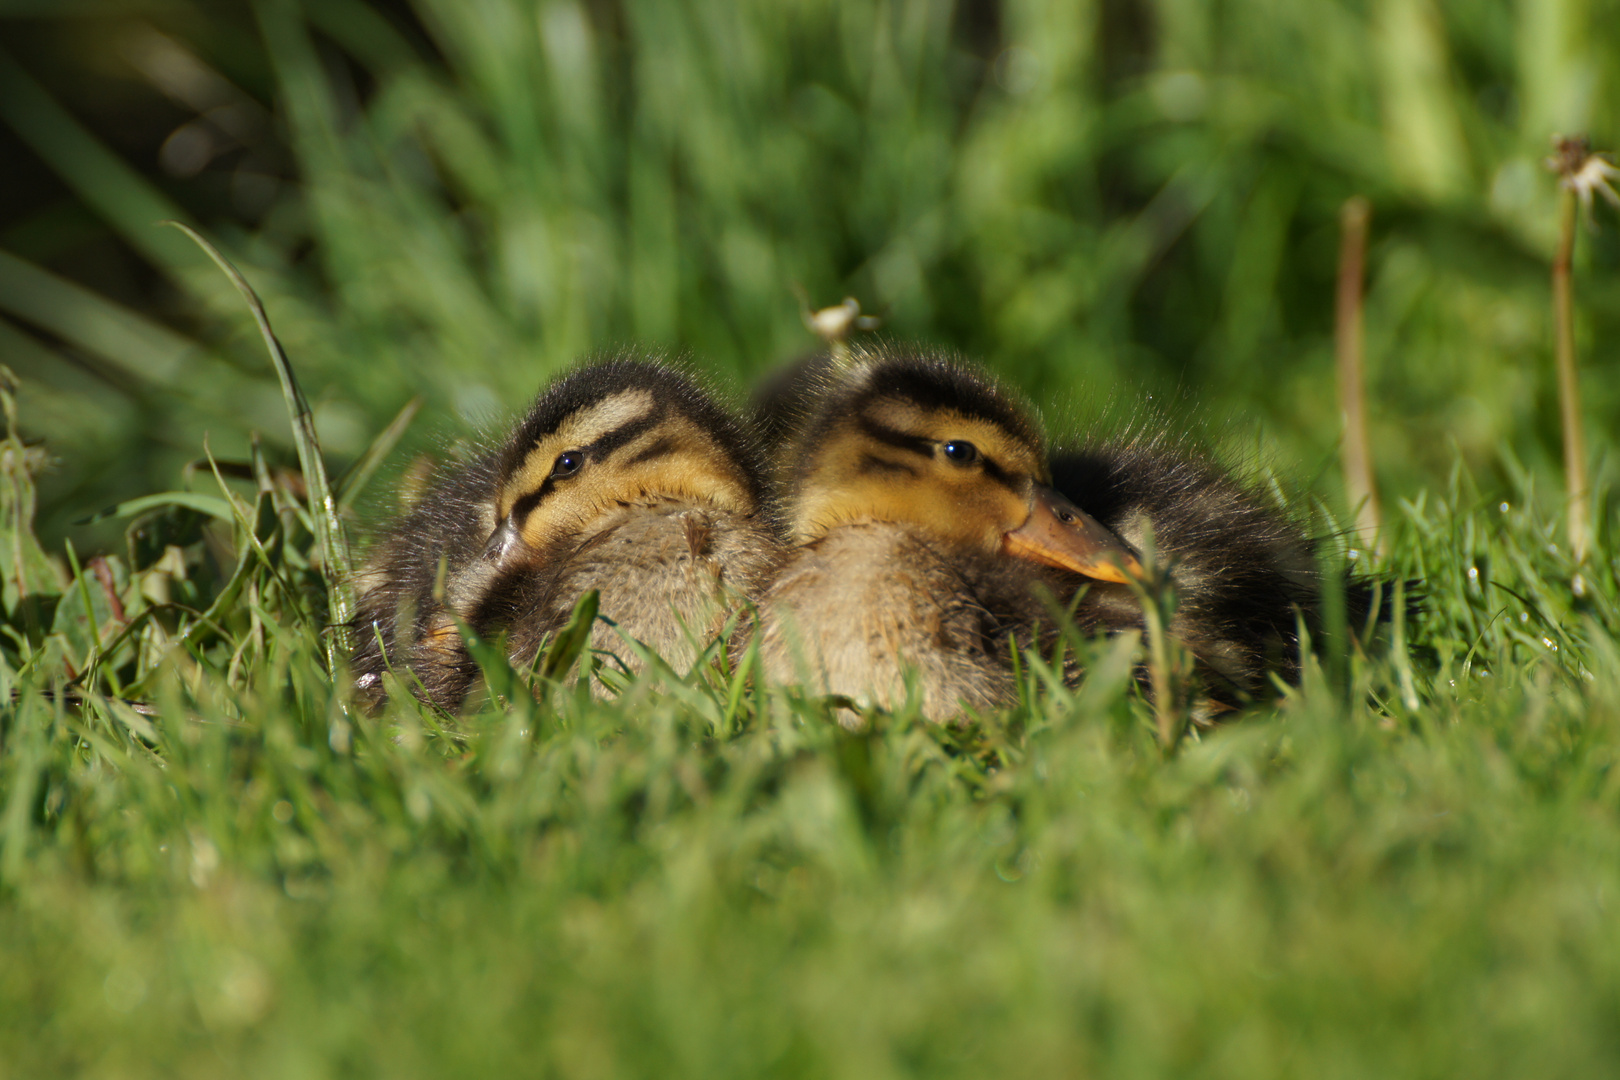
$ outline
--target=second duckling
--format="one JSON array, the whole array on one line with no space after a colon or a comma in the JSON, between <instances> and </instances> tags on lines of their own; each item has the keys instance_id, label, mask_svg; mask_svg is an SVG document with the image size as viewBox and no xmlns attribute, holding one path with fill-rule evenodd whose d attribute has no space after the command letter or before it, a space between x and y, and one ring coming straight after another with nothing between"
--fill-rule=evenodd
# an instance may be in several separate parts
<instances>
[{"instance_id":1,"label":"second duckling","mask_svg":"<svg viewBox=\"0 0 1620 1080\"><path fill-rule=\"evenodd\" d=\"M937 721L1013 703L1015 692L1007 645L1031 609L1029 590L1043 566L1121 583L1141 568L1120 540L1049 486L1044 441L1029 414L987 378L957 363L932 355L858 351L849 363L805 372L821 385L797 396L807 405L783 460L787 523L793 550L760 604L758 639L767 676L887 709L901 705L914 681L924 714Z\"/></svg>"}]
</instances>

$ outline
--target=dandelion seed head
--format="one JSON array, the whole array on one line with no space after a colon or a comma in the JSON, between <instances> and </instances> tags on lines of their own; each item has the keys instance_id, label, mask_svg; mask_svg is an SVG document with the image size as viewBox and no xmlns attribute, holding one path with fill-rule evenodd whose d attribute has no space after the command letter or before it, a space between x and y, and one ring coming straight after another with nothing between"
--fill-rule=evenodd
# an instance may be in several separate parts
<instances>
[{"instance_id":1,"label":"dandelion seed head","mask_svg":"<svg viewBox=\"0 0 1620 1080\"><path fill-rule=\"evenodd\" d=\"M1605 154L1592 152L1589 140L1583 136L1554 136L1554 154L1543 161L1545 166L1559 176L1560 186L1575 193L1585 213L1590 214L1594 192L1616 207L1620 209L1620 196L1611 182L1620 179L1620 171Z\"/></svg>"}]
</instances>

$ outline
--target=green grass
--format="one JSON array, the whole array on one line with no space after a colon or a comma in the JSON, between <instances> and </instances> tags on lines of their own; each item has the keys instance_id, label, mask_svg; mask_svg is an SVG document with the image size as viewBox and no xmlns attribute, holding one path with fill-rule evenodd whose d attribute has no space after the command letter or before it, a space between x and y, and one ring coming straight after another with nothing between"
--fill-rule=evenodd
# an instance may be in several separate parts
<instances>
[{"instance_id":1,"label":"green grass","mask_svg":"<svg viewBox=\"0 0 1620 1080\"><path fill-rule=\"evenodd\" d=\"M1034 1075L1288 1076L1605 1075L1620 1064L1620 945L1612 930L1620 891L1620 591L1606 563L1575 606L1553 524L1522 504L1482 498L1459 471L1446 495L1406 504L1396 518L1391 571L1428 582L1422 613L1403 608L1380 646L1318 666L1283 701L1164 756L1129 671L1137 643L1086 643L1092 675L1074 692L1030 674L1026 706L961 732L899 714L849 735L821 704L716 671L647 676L607 703L552 682L451 722L404 699L376 718L350 712L322 668L324 603L306 519L265 472L256 508L232 493L200 536L195 508L150 511L131 528L135 562L103 560L123 617L90 567L77 577L25 543L28 476L16 441L7 444L7 553L24 552L32 594L19 600L10 571L0 691L18 695L0 719L0 1076L361 1075L755 1076ZM233 589L207 630L192 612ZM153 702L158 717L137 714L112 692Z\"/></svg>"},{"instance_id":2,"label":"green grass","mask_svg":"<svg viewBox=\"0 0 1620 1080\"><path fill-rule=\"evenodd\" d=\"M1594 458L1596 557L1578 597L1562 528L1547 281L1557 194L1538 164L1552 131L1590 129L1599 148L1619 146L1620 24L1612 0L1353 4L1244 0L1224 5L635 0L613 3L417 0L413 22L354 1L225 3L0 3L0 120L66 193L0 230L0 360L14 368L0 469L0 1076L988 1076L1586 1076L1620 1073L1620 587L1612 559L1620 385L1599 369L1620 326L1620 231L1604 206L1576 244L1577 335ZM1041 401L1054 432L1158 411L1334 506L1331 308L1338 207L1357 192L1372 200L1366 323L1373 441L1392 530L1383 576L1423 587L1365 650L1333 638L1282 701L1164 755L1123 644L1085 643L1091 677L1071 692L1030 671L1025 705L960 732L896 714L852 736L819 704L727 672L649 676L606 703L549 683L449 721L402 696L377 718L352 713L327 670L333 525L300 497L286 397L232 285L164 217L199 225L259 291L304 385L348 529L419 452L521 407L542 381L584 352L628 341L682 351L735 387L806 346L791 285L827 304L852 291L898 335L966 349ZM104 101L160 100L119 50L155 26L228 81L265 119L254 141L191 178L162 175L114 138ZM256 168L284 177L250 210L230 193ZM141 267L145 293L85 263Z\"/></svg>"}]
</instances>

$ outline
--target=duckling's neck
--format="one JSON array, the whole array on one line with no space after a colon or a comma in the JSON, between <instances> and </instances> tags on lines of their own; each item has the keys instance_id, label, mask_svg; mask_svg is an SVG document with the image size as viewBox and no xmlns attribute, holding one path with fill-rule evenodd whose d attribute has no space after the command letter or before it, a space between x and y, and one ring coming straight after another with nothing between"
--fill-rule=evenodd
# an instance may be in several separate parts
<instances>
[{"instance_id":1,"label":"duckling's neck","mask_svg":"<svg viewBox=\"0 0 1620 1080\"><path fill-rule=\"evenodd\" d=\"M957 714L964 703L973 708L990 708L1011 700L1011 678L1000 659L1000 623L978 596L979 560L952 557L902 523L848 521L802 547L770 587L761 610L761 646L768 676L783 681L805 681L814 691L850 697L864 703L895 709L907 699L908 683L915 682L925 714L941 721Z\"/></svg>"}]
</instances>

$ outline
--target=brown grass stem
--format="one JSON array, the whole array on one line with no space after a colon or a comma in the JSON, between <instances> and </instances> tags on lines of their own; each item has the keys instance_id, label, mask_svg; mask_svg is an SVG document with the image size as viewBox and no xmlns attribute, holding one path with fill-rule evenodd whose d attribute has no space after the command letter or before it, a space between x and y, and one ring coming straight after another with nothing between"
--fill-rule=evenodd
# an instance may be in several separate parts
<instances>
[{"instance_id":1,"label":"brown grass stem","mask_svg":"<svg viewBox=\"0 0 1620 1080\"><path fill-rule=\"evenodd\" d=\"M1366 198L1356 195L1345 201L1340 213L1341 238L1336 301L1335 347L1340 401L1344 426L1341 449L1348 502L1354 514L1356 531L1369 549L1381 555L1384 549L1381 516L1368 434L1364 365L1364 310L1363 289L1366 245L1371 206Z\"/></svg>"},{"instance_id":2,"label":"brown grass stem","mask_svg":"<svg viewBox=\"0 0 1620 1080\"><path fill-rule=\"evenodd\" d=\"M1568 500L1568 533L1572 556L1577 565L1585 562L1591 546L1591 521L1585 447L1580 409L1574 333L1574 307L1571 271L1577 220L1577 192L1567 187L1560 192L1558 245L1552 267L1552 283L1555 330L1555 352Z\"/></svg>"}]
</instances>

